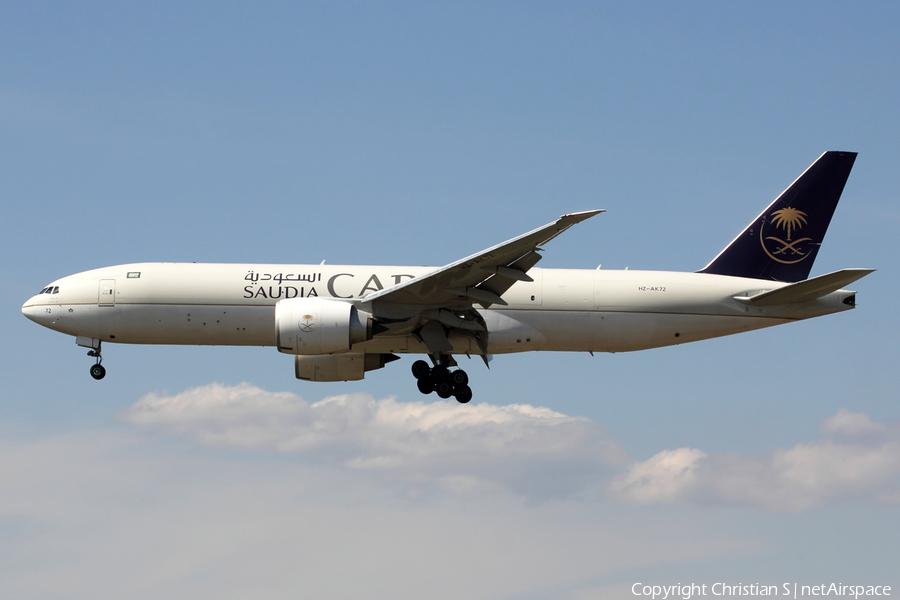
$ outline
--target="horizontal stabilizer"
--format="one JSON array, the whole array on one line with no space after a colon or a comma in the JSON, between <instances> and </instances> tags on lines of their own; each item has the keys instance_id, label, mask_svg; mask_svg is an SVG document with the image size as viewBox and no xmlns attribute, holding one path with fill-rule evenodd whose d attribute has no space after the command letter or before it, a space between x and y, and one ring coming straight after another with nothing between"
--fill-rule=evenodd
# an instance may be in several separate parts
<instances>
[{"instance_id":1,"label":"horizontal stabilizer","mask_svg":"<svg viewBox=\"0 0 900 600\"><path fill-rule=\"evenodd\" d=\"M737 296L733 298L743 303L757 306L765 306L798 303L815 299L829 294L840 289L844 286L854 282L871 273L875 269L845 269L792 284L774 290L764 291L760 293Z\"/></svg>"}]
</instances>

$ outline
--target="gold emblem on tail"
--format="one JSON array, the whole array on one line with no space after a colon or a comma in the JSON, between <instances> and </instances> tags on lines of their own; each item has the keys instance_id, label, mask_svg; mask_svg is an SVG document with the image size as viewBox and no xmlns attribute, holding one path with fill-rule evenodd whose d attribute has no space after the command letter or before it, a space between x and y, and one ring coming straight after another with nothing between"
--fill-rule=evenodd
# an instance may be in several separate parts
<instances>
[{"instance_id":1,"label":"gold emblem on tail","mask_svg":"<svg viewBox=\"0 0 900 600\"><path fill-rule=\"evenodd\" d=\"M811 237L804 237L797 239L792 239L793 234L802 229L807 222L806 213L794 208L788 207L774 211L770 216L772 220L768 223L764 221L760 228L760 238L761 244L768 256L779 263L788 264L795 264L807 258L811 252L810 245L804 243L812 241ZM786 232L786 240L774 235L765 235L766 225L773 225L776 230L780 229Z\"/></svg>"}]
</instances>

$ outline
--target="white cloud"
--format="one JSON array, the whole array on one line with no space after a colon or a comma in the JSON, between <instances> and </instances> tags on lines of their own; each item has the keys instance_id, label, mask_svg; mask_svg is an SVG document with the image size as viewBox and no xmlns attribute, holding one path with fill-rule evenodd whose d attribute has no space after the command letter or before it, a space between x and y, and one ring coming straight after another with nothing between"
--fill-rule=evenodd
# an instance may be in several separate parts
<instances>
[{"instance_id":1,"label":"white cloud","mask_svg":"<svg viewBox=\"0 0 900 600\"><path fill-rule=\"evenodd\" d=\"M601 577L619 581L623 572L745 554L742 527L707 525L708 512L672 516L670 507L653 507L637 513L628 507L560 499L539 503L523 502L521 496L503 492L480 496L434 494L413 502L397 497L390 488L356 470L259 453L251 458L230 452L192 452L164 438L141 436L137 431L104 429L22 442L0 438L0 577L4 598L131 599L268 598L421 598L598 597L578 594ZM467 486L461 477L453 485Z\"/></svg>"},{"instance_id":2,"label":"white cloud","mask_svg":"<svg viewBox=\"0 0 900 600\"><path fill-rule=\"evenodd\" d=\"M639 504L649 504L665 502L674 502L688 498L691 493L699 485L698 466L708 455L700 450L684 448L673 450L665 450L645 461L634 464L626 473L617 477L610 483L609 490L614 496Z\"/></svg>"},{"instance_id":3,"label":"white cloud","mask_svg":"<svg viewBox=\"0 0 900 600\"><path fill-rule=\"evenodd\" d=\"M121 415L122 419L153 432L190 439L207 446L273 450L301 456L314 464L335 465L399 486L400 492L411 496L443 490L469 496L508 489L537 501L557 497L595 497L594 490L602 490L619 501L641 505L658 504L745 505L773 511L805 511L828 501L857 498L889 504L896 503L900 465L900 428L895 424L879 424L866 415L842 410L822 423L823 439L757 455L710 455L695 447L664 450L644 461L632 462L602 426L585 418L568 416L545 408L526 405L459 404L454 401L400 403L391 398L377 400L366 394L340 395L309 403L293 393L269 392L246 383L235 386L212 384L172 395L147 394Z\"/></svg>"},{"instance_id":4,"label":"white cloud","mask_svg":"<svg viewBox=\"0 0 900 600\"><path fill-rule=\"evenodd\" d=\"M882 424L873 422L869 416L861 413L853 413L846 409L841 408L834 416L830 417L823 422L822 431L829 434L852 436L878 434L882 434L887 431L887 427Z\"/></svg>"},{"instance_id":5,"label":"white cloud","mask_svg":"<svg viewBox=\"0 0 900 600\"><path fill-rule=\"evenodd\" d=\"M373 472L390 480L401 481L411 489L436 486L461 492L484 491L498 486L512 489L538 499L581 492L626 461L627 457L601 426L585 418L567 416L549 409L527 405L460 404L450 401L400 403L391 398L376 400L366 393L335 396L311 404L291 393L272 393L246 383L235 386L207 385L170 396L147 394L120 416L123 420L161 433L189 438L205 445L265 449L301 454L314 460L339 463L348 468Z\"/></svg>"},{"instance_id":6,"label":"white cloud","mask_svg":"<svg viewBox=\"0 0 900 600\"><path fill-rule=\"evenodd\" d=\"M842 410L824 422L822 430L837 437L777 450L764 455L744 456L735 454L710 456L700 451L686 448L663 451L645 461L635 463L626 472L615 477L608 486L609 493L621 500L640 504L693 502L751 506L776 511L805 511L829 500L863 497L890 504L898 495L889 489L896 486L900 470L900 438L895 427L873 422L867 415ZM843 436L853 436L853 440L839 439Z\"/></svg>"},{"instance_id":7,"label":"white cloud","mask_svg":"<svg viewBox=\"0 0 900 600\"><path fill-rule=\"evenodd\" d=\"M758 456L712 456L691 447L665 451L631 466L600 425L537 407L408 403L374 399L363 394L334 397L311 404L292 394L270 393L246 384L232 387L211 385L173 395L147 395L120 416L151 436L127 426L25 442L0 439L0 579L11 596L86 598L281 598L303 590L306 596L331 598L464 597L618 597L631 576L647 578L661 565L695 565L722 557L741 562L776 537L784 522L767 515L710 510L705 505L747 505L776 510L801 510L830 499L857 496L897 504L896 441L882 431L845 440L846 428L819 441ZM593 495L590 502L558 497L604 483L620 504ZM246 448L252 452L191 451L171 436L212 448ZM398 498L397 489L418 490L426 485L432 493ZM769 532L761 534L749 523L769 523ZM791 544L797 532L778 539Z\"/></svg>"}]
</instances>

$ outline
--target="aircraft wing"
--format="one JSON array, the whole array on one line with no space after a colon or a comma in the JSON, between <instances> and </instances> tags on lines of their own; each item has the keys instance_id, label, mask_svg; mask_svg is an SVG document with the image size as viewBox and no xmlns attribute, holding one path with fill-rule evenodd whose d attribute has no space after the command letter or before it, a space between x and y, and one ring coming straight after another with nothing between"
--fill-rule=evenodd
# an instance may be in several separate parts
<instances>
[{"instance_id":1,"label":"aircraft wing","mask_svg":"<svg viewBox=\"0 0 900 600\"><path fill-rule=\"evenodd\" d=\"M544 226L449 264L436 270L365 297L365 302L376 302L380 304L411 305L427 308L479 303L486 307L492 304L506 304L500 296L517 281L531 281L526 272L542 258L537 252L541 246L574 225L604 211L600 209L567 214Z\"/></svg>"}]
</instances>

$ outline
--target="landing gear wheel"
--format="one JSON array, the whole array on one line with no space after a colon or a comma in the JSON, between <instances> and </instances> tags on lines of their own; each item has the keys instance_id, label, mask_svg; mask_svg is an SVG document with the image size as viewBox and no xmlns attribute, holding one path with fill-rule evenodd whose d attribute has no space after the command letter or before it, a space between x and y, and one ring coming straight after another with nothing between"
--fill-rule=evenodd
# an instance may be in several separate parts
<instances>
[{"instance_id":1,"label":"landing gear wheel","mask_svg":"<svg viewBox=\"0 0 900 600\"><path fill-rule=\"evenodd\" d=\"M413 364L411 369L412 373L416 379L421 380L422 378L427 376L431 373L431 369L426 361L420 360L416 360Z\"/></svg>"},{"instance_id":2,"label":"landing gear wheel","mask_svg":"<svg viewBox=\"0 0 900 600\"><path fill-rule=\"evenodd\" d=\"M96 364L90 367L90 375L96 380L100 380L104 378L106 373L106 369L100 364Z\"/></svg>"},{"instance_id":3,"label":"landing gear wheel","mask_svg":"<svg viewBox=\"0 0 900 600\"><path fill-rule=\"evenodd\" d=\"M453 395L453 387L451 383L446 380L442 380L437 383L435 387L438 396L442 398L442 399L446 399Z\"/></svg>"},{"instance_id":4,"label":"landing gear wheel","mask_svg":"<svg viewBox=\"0 0 900 600\"><path fill-rule=\"evenodd\" d=\"M417 386L420 392L424 394L435 393L444 400L454 396L458 402L464 404L469 402L474 394L468 384L470 379L465 371L458 368L458 364L449 354L433 353L431 357L434 366L430 367L424 360L416 360L411 367L412 373L417 380ZM456 368L451 372L449 368Z\"/></svg>"},{"instance_id":5,"label":"landing gear wheel","mask_svg":"<svg viewBox=\"0 0 900 600\"><path fill-rule=\"evenodd\" d=\"M463 404L467 403L471 400L473 395L470 387L466 385L456 389L455 393L455 397L459 403Z\"/></svg>"}]
</instances>

